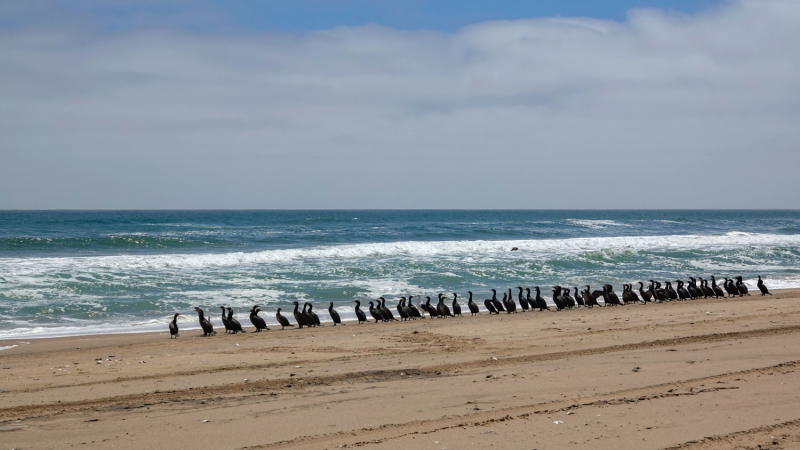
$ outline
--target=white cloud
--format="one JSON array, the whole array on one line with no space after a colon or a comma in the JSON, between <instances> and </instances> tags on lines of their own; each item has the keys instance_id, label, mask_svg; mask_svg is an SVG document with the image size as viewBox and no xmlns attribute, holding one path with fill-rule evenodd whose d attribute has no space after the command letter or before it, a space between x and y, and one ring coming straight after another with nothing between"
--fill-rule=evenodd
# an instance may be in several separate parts
<instances>
[{"instance_id":1,"label":"white cloud","mask_svg":"<svg viewBox=\"0 0 800 450\"><path fill-rule=\"evenodd\" d=\"M791 0L746 0L690 16L651 10L633 10L626 22L565 18L480 23L450 34L371 27L343 28L300 34L191 34L160 30L97 34L59 28L8 29L0 35L0 208L221 208L409 207L480 208L798 207L800 125L800 2Z\"/></svg>"}]
</instances>

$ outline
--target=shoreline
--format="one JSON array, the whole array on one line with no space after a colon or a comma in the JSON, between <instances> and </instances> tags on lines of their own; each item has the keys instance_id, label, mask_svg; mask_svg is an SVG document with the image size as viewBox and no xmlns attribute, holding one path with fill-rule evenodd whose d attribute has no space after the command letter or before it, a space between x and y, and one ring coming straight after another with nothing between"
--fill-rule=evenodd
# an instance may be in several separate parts
<instances>
[{"instance_id":1,"label":"shoreline","mask_svg":"<svg viewBox=\"0 0 800 450\"><path fill-rule=\"evenodd\" d=\"M158 327L164 330L151 329L139 331L128 331L133 326L117 328L122 331L108 332L102 331L95 333L78 334L46 335L42 336L30 335L23 335L19 337L0 337L0 352L2 352L4 346L13 345L8 343L14 341L22 341L48 339L55 339L75 337L97 337L121 335L150 334L155 334L168 333L168 322L163 323L143 325L142 326ZM187 312L186 317L192 317L194 320L183 322L179 322L179 327L181 331L196 331L201 329L197 319L196 312ZM263 310L261 316L270 328L276 327L280 327L274 312L269 312L270 315L265 315ZM356 323L355 312L351 310L349 311L338 311L344 323ZM235 318L240 321L244 330L249 332L254 328L247 317L243 315ZM218 314L212 315L212 323L217 333L221 329L224 335L224 327ZM328 314L327 309L323 309L324 312L318 313L320 318L320 322L325 325L333 323ZM771 289L770 291L774 294L796 290L800 291L800 287L792 288ZM482 301L475 300L482 314L488 313ZM399 319L397 312L393 305L387 305L393 315ZM368 308L364 308L364 302L362 302L362 308L367 314L368 322L375 321L368 315ZM460 303L464 311L468 311L465 300L460 298ZM545 296L548 306L554 306L552 300L549 296ZM284 309L284 314L288 316L291 323L296 322L289 311L288 315ZM750 288L751 296L761 296L760 292L755 294ZM328 301L324 301L319 303L324 305ZM521 309L515 298L518 307L521 313ZM686 300L689 301L698 301L696 300ZM758 288L755 287L756 292Z\"/></svg>"},{"instance_id":2,"label":"shoreline","mask_svg":"<svg viewBox=\"0 0 800 450\"><path fill-rule=\"evenodd\" d=\"M525 450L532 448L655 449L681 445L694 450L732 448L746 439L775 448L770 435L782 443L800 442L800 411L800 358L797 353L800 330L800 289L775 291L772 297L753 296L628 306L382 323L225 335L205 338L196 330L171 340L166 332L44 338L0 352L0 406L0 435L10 448L62 448L70 446L131 449L167 439L186 447L300 449L365 447L371 449L503 448Z\"/></svg>"}]
</instances>

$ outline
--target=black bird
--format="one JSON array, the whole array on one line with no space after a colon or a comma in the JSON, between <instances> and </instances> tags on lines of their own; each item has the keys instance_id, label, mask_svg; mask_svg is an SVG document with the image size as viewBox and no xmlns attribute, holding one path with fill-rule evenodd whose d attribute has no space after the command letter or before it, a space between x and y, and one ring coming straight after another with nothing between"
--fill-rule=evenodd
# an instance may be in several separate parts
<instances>
[{"instance_id":1,"label":"black bird","mask_svg":"<svg viewBox=\"0 0 800 450\"><path fill-rule=\"evenodd\" d=\"M385 318L380 314L380 310L375 307L373 302L371 300L369 303L369 311L371 315L375 320L375 323L378 323L379 320L385 321Z\"/></svg>"},{"instance_id":2,"label":"black bird","mask_svg":"<svg viewBox=\"0 0 800 450\"><path fill-rule=\"evenodd\" d=\"M394 321L396 320L391 312L385 305L386 301L384 297L380 297L378 298L382 301L378 302L377 302L382 317L384 317L384 320L389 321Z\"/></svg>"},{"instance_id":3,"label":"black bird","mask_svg":"<svg viewBox=\"0 0 800 450\"><path fill-rule=\"evenodd\" d=\"M680 280L676 280L677 286L677 294L679 299L681 300L685 300L689 298L690 298L690 294L686 288L684 286L684 282Z\"/></svg>"},{"instance_id":4,"label":"black bird","mask_svg":"<svg viewBox=\"0 0 800 450\"><path fill-rule=\"evenodd\" d=\"M468 306L472 316L476 315L476 314L480 315L480 313L478 305L474 303L473 298L473 293L470 291L468 291L469 297L468 302Z\"/></svg>"},{"instance_id":5,"label":"black bird","mask_svg":"<svg viewBox=\"0 0 800 450\"><path fill-rule=\"evenodd\" d=\"M667 296L666 292L662 289L660 287L660 283L650 280L655 286L654 293L654 297L660 302L667 300Z\"/></svg>"},{"instance_id":6,"label":"black bird","mask_svg":"<svg viewBox=\"0 0 800 450\"><path fill-rule=\"evenodd\" d=\"M559 286L561 290L561 295L567 306L570 310L576 306L576 302L574 298L570 295L570 293L569 289L564 289Z\"/></svg>"},{"instance_id":7,"label":"black bird","mask_svg":"<svg viewBox=\"0 0 800 450\"><path fill-rule=\"evenodd\" d=\"M317 314L313 312L313 304L309 302L305 304L309 305L308 306L308 313L311 317L315 326L322 326L322 325L319 318Z\"/></svg>"},{"instance_id":8,"label":"black bird","mask_svg":"<svg viewBox=\"0 0 800 450\"><path fill-rule=\"evenodd\" d=\"M529 304L527 300L523 295L523 288L518 286L517 289L519 290L518 295L518 300L523 311L523 312L528 310L529 308Z\"/></svg>"},{"instance_id":9,"label":"black bird","mask_svg":"<svg viewBox=\"0 0 800 450\"><path fill-rule=\"evenodd\" d=\"M419 307L422 309L422 315L424 318L424 313L426 312L430 315L429 305L430 301L430 297L426 296L427 301L422 303L420 299ZM431 319L433 316L431 315Z\"/></svg>"},{"instance_id":10,"label":"black bird","mask_svg":"<svg viewBox=\"0 0 800 450\"><path fill-rule=\"evenodd\" d=\"M306 316L303 311L299 311L299 302L295 301L293 302L294 308L293 313L295 320L298 324L298 328L301 329L305 326L309 328L311 324L308 321Z\"/></svg>"},{"instance_id":11,"label":"black bird","mask_svg":"<svg viewBox=\"0 0 800 450\"><path fill-rule=\"evenodd\" d=\"M235 334L239 332L245 333L239 321L233 317L233 311L231 307L227 308L228 312L227 318L231 331Z\"/></svg>"},{"instance_id":12,"label":"black bird","mask_svg":"<svg viewBox=\"0 0 800 450\"><path fill-rule=\"evenodd\" d=\"M691 295L693 300L694 299L703 296L703 292L698 290L697 287L697 282L694 278L690 277L689 278L689 284L686 285L686 290L689 291L689 295Z\"/></svg>"},{"instance_id":13,"label":"black bird","mask_svg":"<svg viewBox=\"0 0 800 450\"><path fill-rule=\"evenodd\" d=\"M628 285L627 284L623 284L622 300L624 304L628 304L633 302L631 299L630 293L628 289Z\"/></svg>"},{"instance_id":14,"label":"black bird","mask_svg":"<svg viewBox=\"0 0 800 450\"><path fill-rule=\"evenodd\" d=\"M760 275L759 274L757 285L760 291L762 296L768 295L772 295L768 290L768 289L764 283Z\"/></svg>"},{"instance_id":15,"label":"black bird","mask_svg":"<svg viewBox=\"0 0 800 450\"><path fill-rule=\"evenodd\" d=\"M330 316L335 326L338 324L342 324L341 318L340 317L338 313L334 308L333 306L333 302L330 302L330 304L328 310Z\"/></svg>"},{"instance_id":16,"label":"black bird","mask_svg":"<svg viewBox=\"0 0 800 450\"><path fill-rule=\"evenodd\" d=\"M413 313L413 312L409 306L411 302L411 298L406 299L406 297L402 297L403 303L403 310L406 314L408 318L412 320L416 320L416 318Z\"/></svg>"},{"instance_id":17,"label":"black bird","mask_svg":"<svg viewBox=\"0 0 800 450\"><path fill-rule=\"evenodd\" d=\"M725 297L724 291L717 285L714 274L710 276L710 277L712 281L712 285L711 287L714 293L716 298Z\"/></svg>"},{"instance_id":18,"label":"black bird","mask_svg":"<svg viewBox=\"0 0 800 450\"><path fill-rule=\"evenodd\" d=\"M576 302L579 306L586 306L585 302L582 296L579 294L578 287L574 287L574 289L575 293L574 298Z\"/></svg>"},{"instance_id":19,"label":"black bird","mask_svg":"<svg viewBox=\"0 0 800 450\"><path fill-rule=\"evenodd\" d=\"M534 288L536 292L535 300L537 306L540 310L541 311L545 309L549 309L549 307L546 302L544 298L541 296L540 289L537 285Z\"/></svg>"},{"instance_id":20,"label":"black bird","mask_svg":"<svg viewBox=\"0 0 800 450\"><path fill-rule=\"evenodd\" d=\"M498 312L505 312L505 309L503 305L497 298L495 289L492 289L493 294L492 298L492 302L495 308Z\"/></svg>"},{"instance_id":21,"label":"black bird","mask_svg":"<svg viewBox=\"0 0 800 450\"><path fill-rule=\"evenodd\" d=\"M305 325L308 327L316 327L316 323L314 320L313 316L309 313L307 309L310 303L306 302L305 302L303 308L301 312L305 319Z\"/></svg>"},{"instance_id":22,"label":"black bird","mask_svg":"<svg viewBox=\"0 0 800 450\"><path fill-rule=\"evenodd\" d=\"M439 312L443 318L449 317L453 317L453 315L450 310L449 308L444 301L445 296L442 293L438 294L439 302L437 305L437 312Z\"/></svg>"},{"instance_id":23,"label":"black bird","mask_svg":"<svg viewBox=\"0 0 800 450\"><path fill-rule=\"evenodd\" d=\"M737 288L740 294L741 295L745 295L750 296L749 292L748 294L748 289L746 285L742 280L742 276L737 276L736 288Z\"/></svg>"},{"instance_id":24,"label":"black bird","mask_svg":"<svg viewBox=\"0 0 800 450\"><path fill-rule=\"evenodd\" d=\"M221 312L221 317L225 330L226 335L231 329L228 319L226 316L226 308L223 306L221 306L222 314Z\"/></svg>"},{"instance_id":25,"label":"black bird","mask_svg":"<svg viewBox=\"0 0 800 450\"><path fill-rule=\"evenodd\" d=\"M276 318L283 329L288 326L290 327L294 327L294 324L291 324L289 320L284 316L281 313L282 308L277 308Z\"/></svg>"},{"instance_id":26,"label":"black bird","mask_svg":"<svg viewBox=\"0 0 800 450\"><path fill-rule=\"evenodd\" d=\"M670 281L665 281L667 296L668 296L670 300L676 300L678 299L678 295L674 288L672 286Z\"/></svg>"},{"instance_id":27,"label":"black bird","mask_svg":"<svg viewBox=\"0 0 800 450\"><path fill-rule=\"evenodd\" d=\"M700 280L700 288L704 294L704 298L708 298L713 297L715 296L714 292L708 285L708 281L700 277L697 278Z\"/></svg>"},{"instance_id":28,"label":"black bird","mask_svg":"<svg viewBox=\"0 0 800 450\"><path fill-rule=\"evenodd\" d=\"M516 304L514 301L511 288L509 288L506 302L504 302L504 306L505 306L508 313L516 313Z\"/></svg>"},{"instance_id":29,"label":"black bird","mask_svg":"<svg viewBox=\"0 0 800 450\"><path fill-rule=\"evenodd\" d=\"M401 321L404 321L409 320L409 316L404 307L405 297L401 297L398 303L396 308L401 318Z\"/></svg>"},{"instance_id":30,"label":"black bird","mask_svg":"<svg viewBox=\"0 0 800 450\"><path fill-rule=\"evenodd\" d=\"M216 334L213 329L211 322L205 318L203 310L195 306L194 310L198 313L199 321L204 333L204 337L211 336Z\"/></svg>"},{"instance_id":31,"label":"black bird","mask_svg":"<svg viewBox=\"0 0 800 450\"><path fill-rule=\"evenodd\" d=\"M608 284L607 283L604 287L606 291L608 299L610 300L612 304L617 305L621 305L621 303L618 296L617 295L613 290L613 289L612 285Z\"/></svg>"},{"instance_id":32,"label":"black bird","mask_svg":"<svg viewBox=\"0 0 800 450\"><path fill-rule=\"evenodd\" d=\"M650 292L644 290L644 286L643 282L639 282L640 285L639 292L643 301L645 304L649 301L652 301L652 296Z\"/></svg>"},{"instance_id":33,"label":"black bird","mask_svg":"<svg viewBox=\"0 0 800 450\"><path fill-rule=\"evenodd\" d=\"M728 297L732 297L739 294L738 290L733 285L733 281L728 279L729 278L724 278L725 282L724 280L723 286L725 290L728 294Z\"/></svg>"},{"instance_id":34,"label":"black bird","mask_svg":"<svg viewBox=\"0 0 800 450\"><path fill-rule=\"evenodd\" d=\"M642 301L644 303L642 299L640 299L636 292L633 289L632 283L628 285L629 289L629 292L633 301L638 303L638 302Z\"/></svg>"},{"instance_id":35,"label":"black bird","mask_svg":"<svg viewBox=\"0 0 800 450\"><path fill-rule=\"evenodd\" d=\"M485 306L489 312L490 316L493 312L495 314L499 314L499 313L496 308L495 305L491 299L486 299L484 302Z\"/></svg>"},{"instance_id":36,"label":"black bird","mask_svg":"<svg viewBox=\"0 0 800 450\"><path fill-rule=\"evenodd\" d=\"M264 319L258 316L258 312L260 312L260 309L258 309L258 305L255 305L250 311L250 320L256 329L256 332L260 332L262 330L269 330L265 323Z\"/></svg>"},{"instance_id":37,"label":"black bird","mask_svg":"<svg viewBox=\"0 0 800 450\"><path fill-rule=\"evenodd\" d=\"M171 340L173 338L178 338L179 336L179 331L177 323L177 317L182 314L176 313L175 312L173 320L169 323L170 336Z\"/></svg>"},{"instance_id":38,"label":"black bird","mask_svg":"<svg viewBox=\"0 0 800 450\"><path fill-rule=\"evenodd\" d=\"M424 318L424 317L420 312L418 308L413 304L413 296L409 295L407 305L413 316L413 317L418 318Z\"/></svg>"},{"instance_id":39,"label":"black bird","mask_svg":"<svg viewBox=\"0 0 800 450\"><path fill-rule=\"evenodd\" d=\"M561 288L553 287L552 291L553 295L553 301L556 305L558 312L566 307L566 305L562 297L558 294L560 294L560 289Z\"/></svg>"},{"instance_id":40,"label":"black bird","mask_svg":"<svg viewBox=\"0 0 800 450\"><path fill-rule=\"evenodd\" d=\"M526 300L530 307L532 312L538 307L535 299L531 297L530 290L530 288L525 288L526 294Z\"/></svg>"},{"instance_id":41,"label":"black bird","mask_svg":"<svg viewBox=\"0 0 800 450\"><path fill-rule=\"evenodd\" d=\"M436 308L430 305L430 300L431 300L430 296L426 296L427 301L426 302L423 306L426 312L427 311L428 312L431 317L432 318L440 316Z\"/></svg>"},{"instance_id":42,"label":"black bird","mask_svg":"<svg viewBox=\"0 0 800 450\"><path fill-rule=\"evenodd\" d=\"M356 317L357 315L358 324L360 324L364 322L367 322L367 318L365 313L360 309L360 301L356 300L353 300L356 304L355 309Z\"/></svg>"},{"instance_id":43,"label":"black bird","mask_svg":"<svg viewBox=\"0 0 800 450\"><path fill-rule=\"evenodd\" d=\"M597 296L594 295L591 290L589 285L586 285L586 290L582 294L585 302L588 307L591 308L595 306L600 306L597 300Z\"/></svg>"},{"instance_id":44,"label":"black bird","mask_svg":"<svg viewBox=\"0 0 800 450\"><path fill-rule=\"evenodd\" d=\"M454 296L452 304L453 310L453 315L454 317L462 315L461 310L461 306L458 304L457 299L457 293L454 293Z\"/></svg>"}]
</instances>

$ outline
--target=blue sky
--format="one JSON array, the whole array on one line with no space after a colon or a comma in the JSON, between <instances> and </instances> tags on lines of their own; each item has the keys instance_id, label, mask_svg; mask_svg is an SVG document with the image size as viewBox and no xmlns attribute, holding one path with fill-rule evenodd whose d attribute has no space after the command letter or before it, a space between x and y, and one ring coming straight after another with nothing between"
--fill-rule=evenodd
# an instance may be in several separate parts
<instances>
[{"instance_id":1,"label":"blue sky","mask_svg":"<svg viewBox=\"0 0 800 450\"><path fill-rule=\"evenodd\" d=\"M800 145L800 0L522 2L430 1L351 1L28 0L0 2L0 209L299 208L800 208Z\"/></svg>"},{"instance_id":2,"label":"blue sky","mask_svg":"<svg viewBox=\"0 0 800 450\"><path fill-rule=\"evenodd\" d=\"M554 16L587 17L616 20L624 20L628 11L635 8L655 8L685 13L693 13L720 4L721 0L607 0L603 1L549 0L526 1L518 0L494 1L464 0L441 0L437 1L415 0L394 1L384 0L235 0L228 1L148 0L95 1L71 0L42 1L33 0L8 8L13 14L8 14L4 23L8 26L35 23L44 19L80 19L100 28L119 30L156 25L205 31L214 31L222 28L241 31L265 30L298 32L332 28L338 26L358 26L372 24L404 30L421 29L451 32L468 25L491 20L509 20Z\"/></svg>"}]
</instances>

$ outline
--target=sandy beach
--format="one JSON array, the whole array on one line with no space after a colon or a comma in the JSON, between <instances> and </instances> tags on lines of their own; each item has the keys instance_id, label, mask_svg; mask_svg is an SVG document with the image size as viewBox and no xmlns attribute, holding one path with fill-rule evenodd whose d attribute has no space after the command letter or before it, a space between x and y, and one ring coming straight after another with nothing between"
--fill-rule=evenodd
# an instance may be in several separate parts
<instances>
[{"instance_id":1,"label":"sandy beach","mask_svg":"<svg viewBox=\"0 0 800 450\"><path fill-rule=\"evenodd\" d=\"M800 448L800 290L783 290L774 295L548 312L490 315L449 319L291 329L204 338L198 330L186 331L175 341L160 333L0 341L0 376L0 440L5 448L142 448L313 449L332 448L403 449L532 448L655 449Z\"/></svg>"}]
</instances>

